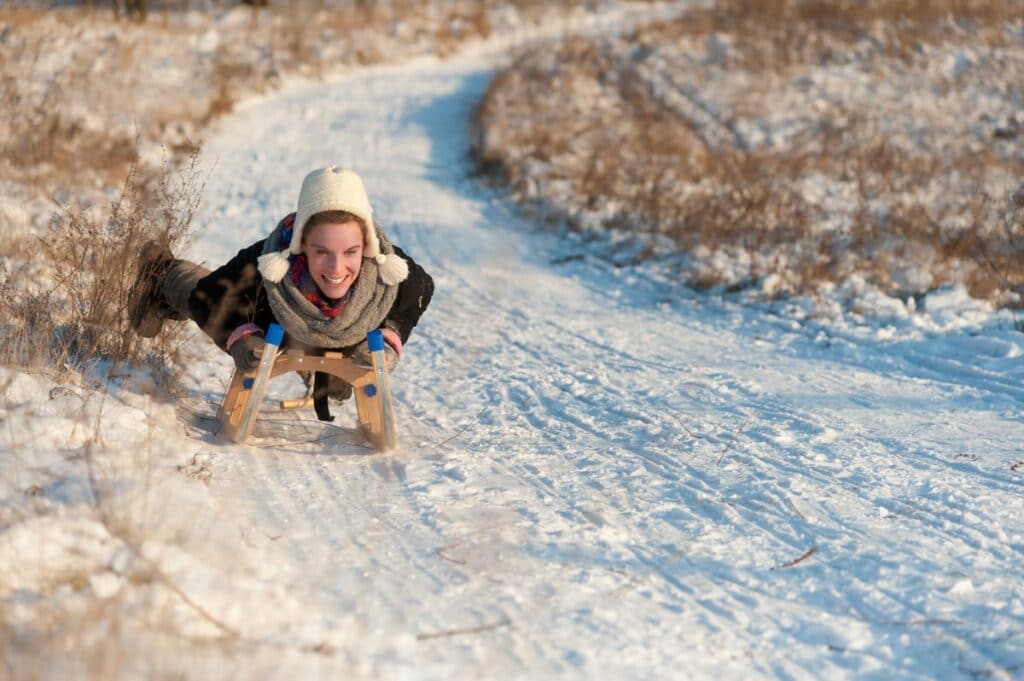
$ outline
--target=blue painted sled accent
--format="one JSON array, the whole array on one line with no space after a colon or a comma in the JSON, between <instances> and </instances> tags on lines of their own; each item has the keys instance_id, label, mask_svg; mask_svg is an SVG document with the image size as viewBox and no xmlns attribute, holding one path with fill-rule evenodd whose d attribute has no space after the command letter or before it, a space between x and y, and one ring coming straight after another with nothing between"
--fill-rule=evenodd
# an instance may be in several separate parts
<instances>
[{"instance_id":1,"label":"blue painted sled accent","mask_svg":"<svg viewBox=\"0 0 1024 681\"><path fill-rule=\"evenodd\" d=\"M384 350L384 344L383 335L380 329L376 329L369 332L367 336L369 349L372 352Z\"/></svg>"}]
</instances>

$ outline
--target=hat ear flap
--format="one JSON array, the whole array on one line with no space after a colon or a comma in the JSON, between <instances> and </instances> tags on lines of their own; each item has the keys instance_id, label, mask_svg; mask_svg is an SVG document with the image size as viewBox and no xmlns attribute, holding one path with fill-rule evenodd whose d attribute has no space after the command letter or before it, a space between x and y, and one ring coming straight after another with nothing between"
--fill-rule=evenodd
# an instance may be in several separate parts
<instances>
[{"instance_id":1,"label":"hat ear flap","mask_svg":"<svg viewBox=\"0 0 1024 681\"><path fill-rule=\"evenodd\" d=\"M381 253L380 244L377 232L377 226L371 221L365 223L364 240L364 251L365 257L379 258Z\"/></svg>"},{"instance_id":2,"label":"hat ear flap","mask_svg":"<svg viewBox=\"0 0 1024 681\"><path fill-rule=\"evenodd\" d=\"M408 263L395 253L384 255L379 255L374 259L378 264L378 270L382 281L387 285L395 285L400 283L408 277L409 271Z\"/></svg>"},{"instance_id":3,"label":"hat ear flap","mask_svg":"<svg viewBox=\"0 0 1024 681\"><path fill-rule=\"evenodd\" d=\"M263 278L268 281L274 283L280 282L288 272L290 268L290 262L287 256L282 252L281 251L264 254L258 257L258 269Z\"/></svg>"}]
</instances>

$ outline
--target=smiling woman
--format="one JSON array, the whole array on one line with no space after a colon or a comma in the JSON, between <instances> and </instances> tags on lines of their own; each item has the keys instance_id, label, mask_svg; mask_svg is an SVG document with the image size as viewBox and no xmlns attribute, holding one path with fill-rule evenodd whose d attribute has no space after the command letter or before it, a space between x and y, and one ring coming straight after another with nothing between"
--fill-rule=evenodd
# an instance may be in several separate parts
<instances>
[{"instance_id":1,"label":"smiling woman","mask_svg":"<svg viewBox=\"0 0 1024 681\"><path fill-rule=\"evenodd\" d=\"M213 273L194 263L174 258L167 248L153 241L140 256L138 277L133 288L131 322L139 336L156 337L166 319L193 319L222 349L230 353L238 369L251 370L258 364L268 326L276 322L287 330L289 345L307 350L338 350L349 356L368 354L365 337L369 331L380 328L386 341L389 369L397 363L403 348L433 294L432 278L389 240L373 218L373 210L360 177L351 170L332 166L310 172L303 181L296 212L285 216L268 237L244 249ZM327 382L327 393L341 398L351 394L349 387L333 376Z\"/></svg>"}]
</instances>

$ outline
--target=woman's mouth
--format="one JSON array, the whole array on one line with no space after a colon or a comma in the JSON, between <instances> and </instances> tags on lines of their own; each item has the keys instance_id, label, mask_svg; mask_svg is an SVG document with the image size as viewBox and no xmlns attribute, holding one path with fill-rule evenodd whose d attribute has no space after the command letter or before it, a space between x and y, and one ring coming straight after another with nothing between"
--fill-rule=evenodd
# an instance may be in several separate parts
<instances>
[{"instance_id":1,"label":"woman's mouth","mask_svg":"<svg viewBox=\"0 0 1024 681\"><path fill-rule=\"evenodd\" d=\"M347 274L337 278L323 275L325 280L332 285L339 285L343 283L347 280L348 276Z\"/></svg>"}]
</instances>

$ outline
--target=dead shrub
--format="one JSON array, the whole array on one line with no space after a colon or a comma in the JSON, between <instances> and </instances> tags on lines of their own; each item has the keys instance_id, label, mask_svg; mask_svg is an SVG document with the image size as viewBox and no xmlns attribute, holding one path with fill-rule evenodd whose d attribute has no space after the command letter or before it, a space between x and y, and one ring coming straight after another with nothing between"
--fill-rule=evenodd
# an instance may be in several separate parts
<instances>
[{"instance_id":1,"label":"dead shrub","mask_svg":"<svg viewBox=\"0 0 1024 681\"><path fill-rule=\"evenodd\" d=\"M238 92L246 86L253 79L255 70L252 65L234 58L221 46L216 50L209 78L210 82L210 93L206 112L202 120L202 124L208 124L214 120L233 111L238 98Z\"/></svg>"},{"instance_id":2,"label":"dead shrub","mask_svg":"<svg viewBox=\"0 0 1024 681\"><path fill-rule=\"evenodd\" d=\"M158 238L170 245L181 243L186 237L202 191L194 157L193 163L178 175L166 168L152 176L132 167L118 197L104 217L98 218L83 207L64 206L54 217L46 233L36 241L29 261L0 280L0 317L4 320L0 330L0 365L80 370L101 358L124 364L146 364L167 373L177 338L172 331L152 341L139 338L129 327L127 311L139 253L144 242ZM33 275L37 268L43 268L43 277ZM45 290L32 290L45 281Z\"/></svg>"},{"instance_id":3,"label":"dead shrub","mask_svg":"<svg viewBox=\"0 0 1024 681\"><path fill-rule=\"evenodd\" d=\"M987 239L973 239L972 244L982 267L974 271L968 281L969 287L978 294L990 298L998 295L997 303L1019 309L1024 308L1024 187L1012 197L1011 203L996 220L996 227Z\"/></svg>"}]
</instances>

